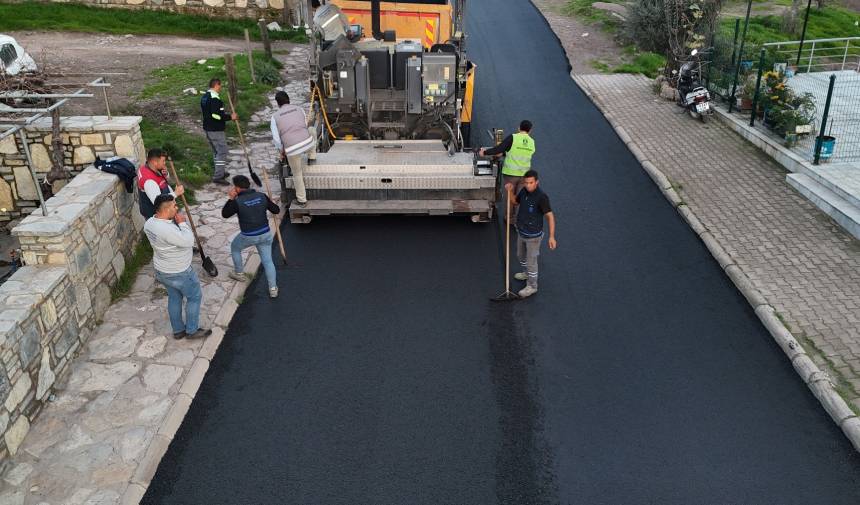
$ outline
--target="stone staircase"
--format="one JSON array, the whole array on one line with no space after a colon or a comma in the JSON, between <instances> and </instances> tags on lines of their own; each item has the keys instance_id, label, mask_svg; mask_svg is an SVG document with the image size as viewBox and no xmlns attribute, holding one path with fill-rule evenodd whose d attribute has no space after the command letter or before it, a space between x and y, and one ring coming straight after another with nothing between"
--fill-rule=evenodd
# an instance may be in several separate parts
<instances>
[{"instance_id":1,"label":"stone staircase","mask_svg":"<svg viewBox=\"0 0 860 505\"><path fill-rule=\"evenodd\" d=\"M860 239L860 164L843 163L839 164L815 166L806 165L800 171L787 175L787 182L818 207L830 216L854 237Z\"/></svg>"}]
</instances>

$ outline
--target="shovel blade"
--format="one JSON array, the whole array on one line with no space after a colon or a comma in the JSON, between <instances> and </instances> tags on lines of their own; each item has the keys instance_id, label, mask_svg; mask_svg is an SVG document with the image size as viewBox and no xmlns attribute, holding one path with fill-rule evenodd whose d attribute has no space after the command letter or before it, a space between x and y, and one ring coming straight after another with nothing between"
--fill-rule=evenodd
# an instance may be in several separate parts
<instances>
[{"instance_id":1,"label":"shovel blade","mask_svg":"<svg viewBox=\"0 0 860 505\"><path fill-rule=\"evenodd\" d=\"M206 271L209 276L213 277L217 277L218 273L218 269L212 260L208 256L204 256L202 262L203 269Z\"/></svg>"}]
</instances>

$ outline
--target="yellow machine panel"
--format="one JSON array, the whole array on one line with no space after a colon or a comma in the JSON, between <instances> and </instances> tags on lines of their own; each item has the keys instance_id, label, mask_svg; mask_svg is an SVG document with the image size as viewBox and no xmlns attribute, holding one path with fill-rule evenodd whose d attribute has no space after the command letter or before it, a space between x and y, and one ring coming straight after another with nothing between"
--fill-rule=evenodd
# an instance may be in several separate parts
<instances>
[{"instance_id":1,"label":"yellow machine panel","mask_svg":"<svg viewBox=\"0 0 860 505\"><path fill-rule=\"evenodd\" d=\"M380 27L382 31L395 30L398 40L420 40L425 48L430 48L433 44L447 42L452 36L452 8L450 4L442 5L412 3L408 2L380 2ZM365 1L333 0L328 2L338 6L347 17L350 24L360 24L367 35L371 32L371 12L370 3Z\"/></svg>"}]
</instances>

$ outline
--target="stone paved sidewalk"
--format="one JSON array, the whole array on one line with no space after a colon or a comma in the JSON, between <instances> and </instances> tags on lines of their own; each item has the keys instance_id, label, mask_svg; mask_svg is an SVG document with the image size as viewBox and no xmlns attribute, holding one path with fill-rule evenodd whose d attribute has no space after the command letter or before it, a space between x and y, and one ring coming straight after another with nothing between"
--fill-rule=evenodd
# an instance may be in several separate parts
<instances>
[{"instance_id":1,"label":"stone paved sidewalk","mask_svg":"<svg viewBox=\"0 0 860 505\"><path fill-rule=\"evenodd\" d=\"M147 484L197 390L245 287L226 276L232 267L228 243L238 231L238 221L221 219L220 211L226 199L226 188L208 185L195 193L199 204L192 212L205 250L218 267L219 275L215 280L204 273L196 256L194 264L203 285L202 326L211 325L215 333L205 341L173 340L166 312L166 292L155 281L151 264L142 268L130 294L110 307L103 320L72 365L70 372L58 386L54 400L44 409L0 479L0 505L60 505L137 503ZM272 93L269 106L253 116L247 137L252 164L262 178L278 157L268 133L254 129L255 124L267 123L274 103ZM284 87L296 104L306 103L307 50L299 45L281 57L289 84ZM230 151L230 173L248 173L241 148ZM247 272L255 270L260 260L246 249ZM279 200L280 186L276 177L268 176L274 199Z\"/></svg>"}]
</instances>

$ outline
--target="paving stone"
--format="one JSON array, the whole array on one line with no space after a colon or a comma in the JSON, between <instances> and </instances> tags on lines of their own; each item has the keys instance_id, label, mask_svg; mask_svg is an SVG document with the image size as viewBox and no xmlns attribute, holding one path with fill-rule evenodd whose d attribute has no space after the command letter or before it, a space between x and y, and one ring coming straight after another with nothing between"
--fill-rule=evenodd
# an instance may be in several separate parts
<instances>
[{"instance_id":1,"label":"paving stone","mask_svg":"<svg viewBox=\"0 0 860 505\"><path fill-rule=\"evenodd\" d=\"M153 358L163 351L167 342L167 338L163 336L156 337L144 340L137 349L137 355L143 358Z\"/></svg>"},{"instance_id":2,"label":"paving stone","mask_svg":"<svg viewBox=\"0 0 860 505\"><path fill-rule=\"evenodd\" d=\"M106 360L127 357L134 353L140 338L144 332L142 329L134 327L124 327L119 330L110 336L92 341L88 344L90 359L99 360Z\"/></svg>"},{"instance_id":3,"label":"paving stone","mask_svg":"<svg viewBox=\"0 0 860 505\"><path fill-rule=\"evenodd\" d=\"M143 380L146 387L149 391L164 394L168 392L170 388L179 378L183 372L182 368L172 366L152 364L147 366L143 376Z\"/></svg>"},{"instance_id":4,"label":"paving stone","mask_svg":"<svg viewBox=\"0 0 860 505\"><path fill-rule=\"evenodd\" d=\"M32 473L33 469L32 465L25 463L19 463L13 467L5 474L4 480L10 485L16 487L20 486L28 476Z\"/></svg>"},{"instance_id":5,"label":"paving stone","mask_svg":"<svg viewBox=\"0 0 860 505\"><path fill-rule=\"evenodd\" d=\"M83 392L112 390L126 381L138 372L140 365L136 363L127 361L111 364L85 363L73 371L68 385L68 389Z\"/></svg>"}]
</instances>

